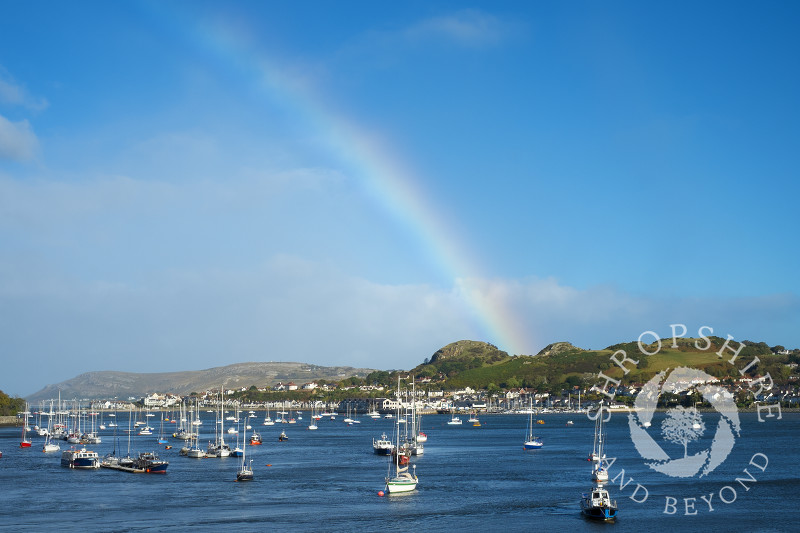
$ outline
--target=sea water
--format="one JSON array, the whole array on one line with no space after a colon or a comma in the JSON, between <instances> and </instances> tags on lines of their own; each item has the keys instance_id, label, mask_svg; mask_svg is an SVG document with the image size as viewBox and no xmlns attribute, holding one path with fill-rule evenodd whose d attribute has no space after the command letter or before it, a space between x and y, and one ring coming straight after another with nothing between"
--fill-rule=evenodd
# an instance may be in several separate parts
<instances>
[{"instance_id":1,"label":"sea water","mask_svg":"<svg viewBox=\"0 0 800 533\"><path fill-rule=\"evenodd\" d=\"M545 443L540 450L523 451L529 415L483 415L480 427L447 425L448 415L423 416L423 428L429 438L423 455L412 458L419 480L418 490L408 494L379 496L388 470L388 458L372 454L372 439L395 432L394 420L365 418L351 427L339 420L320 419L318 431L307 431L308 419L295 424L262 425L263 418L248 419L264 440L263 446L246 447L256 475L253 483L234 482L240 459L190 459L177 454L184 442L170 438L171 450L157 443L158 427L152 436L131 436L131 453L154 450L170 462L167 475L134 474L104 469L87 472L60 467L60 453L42 453L43 438L34 436L32 448L18 449L20 428L0 428L0 529L12 531L269 531L278 529L300 531L610 531L624 532L705 531L798 531L796 513L800 492L800 455L796 449L800 428L800 413L787 413L760 423L756 413L741 413L742 430L725 462L704 478L673 478L650 469L632 444L626 413L614 413L607 425L606 454L615 459L607 487L619 505L619 517L614 524L595 523L581 517L579 495L591 488L589 455L594 441L594 422L584 414L537 414L545 423L535 425L535 432ZM128 452L128 435L104 430L102 444L87 446L102 456L116 448L118 454ZM204 413L200 442L203 449L213 437L215 415ZM715 414L704 414L707 431L693 446L710 446L716 421ZM683 455L682 445L664 449L673 457ZM764 462L759 453L769 459L765 469L749 464L755 455L761 467ZM125 413L117 418L120 432L128 425ZM657 412L653 424L654 432L665 415ZM289 441L278 442L280 431L286 431ZM226 442L236 444L236 435L225 434ZM171 434L176 426L170 423L164 430ZM756 478L743 484L735 479ZM62 451L70 445L60 440ZM712 511L701 495L710 500Z\"/></svg>"}]
</instances>

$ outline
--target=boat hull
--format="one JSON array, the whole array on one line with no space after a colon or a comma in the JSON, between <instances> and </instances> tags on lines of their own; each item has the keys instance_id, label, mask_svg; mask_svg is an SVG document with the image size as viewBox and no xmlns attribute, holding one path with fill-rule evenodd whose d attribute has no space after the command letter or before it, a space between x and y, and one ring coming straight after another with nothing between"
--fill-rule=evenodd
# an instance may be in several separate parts
<instances>
[{"instance_id":1,"label":"boat hull","mask_svg":"<svg viewBox=\"0 0 800 533\"><path fill-rule=\"evenodd\" d=\"M582 508L582 514L587 518L595 520L607 521L611 521L615 520L617 513L617 509L605 507L591 507L583 505Z\"/></svg>"},{"instance_id":2,"label":"boat hull","mask_svg":"<svg viewBox=\"0 0 800 533\"><path fill-rule=\"evenodd\" d=\"M254 475L252 471L248 471L250 472L238 472L237 475L237 481L253 481L254 477Z\"/></svg>"},{"instance_id":3,"label":"boat hull","mask_svg":"<svg viewBox=\"0 0 800 533\"><path fill-rule=\"evenodd\" d=\"M100 466L99 456L95 452L77 451L70 451L62 452L61 466L74 469L98 469Z\"/></svg>"},{"instance_id":4,"label":"boat hull","mask_svg":"<svg viewBox=\"0 0 800 533\"><path fill-rule=\"evenodd\" d=\"M387 481L386 488L389 493L401 493L414 491L416 488L418 483L416 479L411 480L405 479L401 479L393 478Z\"/></svg>"}]
</instances>

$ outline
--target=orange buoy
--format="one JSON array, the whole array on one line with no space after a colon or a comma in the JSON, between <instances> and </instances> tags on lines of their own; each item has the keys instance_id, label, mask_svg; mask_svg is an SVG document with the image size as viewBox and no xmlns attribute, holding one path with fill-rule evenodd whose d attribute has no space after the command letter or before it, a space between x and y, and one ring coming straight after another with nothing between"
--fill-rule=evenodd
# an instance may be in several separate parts
<instances>
[{"instance_id":1,"label":"orange buoy","mask_svg":"<svg viewBox=\"0 0 800 533\"><path fill-rule=\"evenodd\" d=\"M378 495L379 497L383 497L385 495L384 491L380 490L382 491L378 491Z\"/></svg>"}]
</instances>

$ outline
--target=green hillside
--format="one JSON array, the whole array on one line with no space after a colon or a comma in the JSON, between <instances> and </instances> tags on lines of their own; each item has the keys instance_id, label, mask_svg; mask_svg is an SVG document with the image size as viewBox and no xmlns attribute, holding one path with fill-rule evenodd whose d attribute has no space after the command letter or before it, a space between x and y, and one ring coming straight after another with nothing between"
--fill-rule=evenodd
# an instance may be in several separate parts
<instances>
[{"instance_id":1,"label":"green hillside","mask_svg":"<svg viewBox=\"0 0 800 533\"><path fill-rule=\"evenodd\" d=\"M643 355L635 342L613 345L601 350L585 350L566 343L554 343L535 356L510 356L490 344L471 341L460 341L442 348L429 361L413 370L415 375L443 382L444 388L457 388L470 387L475 389L527 387L542 390L551 390L576 386L588 387L601 381L597 376L601 372L625 384L646 382L662 370L685 366L699 369L721 379L741 377L737 371L758 356L760 363L748 371L750 375L770 373L776 384L785 384L792 372L787 363L798 362L799 354L777 355L764 343L746 342L734 365L728 363L731 353L726 351L723 358L716 355L726 340L711 336L711 347L699 351L694 342L705 343L702 339L679 339L677 348L671 348L671 340L662 341L662 348L654 355ZM628 375L609 358L618 350L624 350L629 358L638 361L638 365L627 363ZM656 344L644 347L650 352L656 352Z\"/></svg>"}]
</instances>

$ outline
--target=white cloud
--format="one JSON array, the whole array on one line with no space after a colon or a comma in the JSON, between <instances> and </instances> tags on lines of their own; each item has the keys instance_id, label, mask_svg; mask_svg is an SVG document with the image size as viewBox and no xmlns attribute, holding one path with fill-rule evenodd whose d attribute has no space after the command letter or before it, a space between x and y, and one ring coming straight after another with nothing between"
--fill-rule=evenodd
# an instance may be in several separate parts
<instances>
[{"instance_id":1,"label":"white cloud","mask_svg":"<svg viewBox=\"0 0 800 533\"><path fill-rule=\"evenodd\" d=\"M16 82L0 66L0 103L22 106L31 110L38 111L45 109L48 105L47 99L41 98L37 98L30 95L24 87Z\"/></svg>"},{"instance_id":2,"label":"white cloud","mask_svg":"<svg viewBox=\"0 0 800 533\"><path fill-rule=\"evenodd\" d=\"M0 115L0 159L8 159L22 161L32 159L38 150L39 145L38 140L27 120L23 120L18 122L12 122Z\"/></svg>"},{"instance_id":3,"label":"white cloud","mask_svg":"<svg viewBox=\"0 0 800 533\"><path fill-rule=\"evenodd\" d=\"M477 10L467 9L450 14L431 18L423 20L406 29L404 33L405 37L411 40L444 39L464 46L482 46L496 44L506 37L512 31L513 25L495 16Z\"/></svg>"},{"instance_id":4,"label":"white cloud","mask_svg":"<svg viewBox=\"0 0 800 533\"><path fill-rule=\"evenodd\" d=\"M412 368L445 344L461 339L497 341L483 338L464 290L474 291L486 306L505 306L531 334L532 345L520 353L535 353L550 342L565 340L585 348L598 349L618 342L635 340L642 331L652 330L667 338L670 323L685 323L693 335L702 324L714 327L715 334L790 346L800 345L800 339L784 337L800 317L800 298L792 294L730 300L674 298L664 299L631 295L607 286L582 289L562 285L553 279L498 280L463 280L464 287L444 288L421 284L383 284L342 272L338 268L290 255L274 255L268 262L234 269L203 266L193 270L165 270L134 280L80 280L38 264L34 269L10 257L0 258L0 332L4 353L17 353L20 366L6 365L0 387L27 382L26 395L42 386L93 370L161 371L199 369L239 362L278 360L387 369ZM34 353L43 361L42 372L31 376L24 362ZM47 335L40 334L41 324L47 324Z\"/></svg>"}]
</instances>

